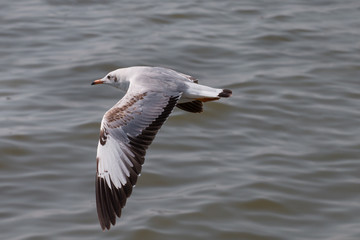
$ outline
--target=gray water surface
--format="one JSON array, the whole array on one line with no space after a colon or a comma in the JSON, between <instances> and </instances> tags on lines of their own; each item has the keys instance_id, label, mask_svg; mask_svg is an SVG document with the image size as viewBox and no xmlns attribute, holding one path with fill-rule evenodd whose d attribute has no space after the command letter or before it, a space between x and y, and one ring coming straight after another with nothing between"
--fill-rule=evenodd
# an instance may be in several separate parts
<instances>
[{"instance_id":1,"label":"gray water surface","mask_svg":"<svg viewBox=\"0 0 360 240\"><path fill-rule=\"evenodd\" d=\"M360 240L360 78L360 1L249 1L144 1L20 0L0 2L0 113L0 239L155 239L235 239ZM108 109L123 96L118 90L105 86L90 86L92 81L117 68L136 65L147 65L168 67L197 77L200 83L214 87L233 89L233 97L207 103L203 114L192 114L176 109L162 128L148 151L142 174L117 224L110 231L102 232L97 219L95 197L96 149L101 118Z\"/></svg>"}]
</instances>

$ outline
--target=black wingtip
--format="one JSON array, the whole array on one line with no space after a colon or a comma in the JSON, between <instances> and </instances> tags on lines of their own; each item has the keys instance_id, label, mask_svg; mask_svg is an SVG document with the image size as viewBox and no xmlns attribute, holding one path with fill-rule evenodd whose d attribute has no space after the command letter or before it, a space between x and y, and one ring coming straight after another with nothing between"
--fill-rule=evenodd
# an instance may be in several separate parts
<instances>
[{"instance_id":1,"label":"black wingtip","mask_svg":"<svg viewBox=\"0 0 360 240\"><path fill-rule=\"evenodd\" d=\"M219 96L217 97L225 97L226 98L231 96L232 95L232 91L228 89L223 89L223 91L217 95Z\"/></svg>"},{"instance_id":2,"label":"black wingtip","mask_svg":"<svg viewBox=\"0 0 360 240\"><path fill-rule=\"evenodd\" d=\"M121 201L126 202L126 196L120 192L122 188L117 189L114 185L111 180L111 189L104 178L96 176L96 201L98 217L99 221L102 231L109 230L111 225L115 225L116 221L116 216L121 217L121 208L124 207L119 205Z\"/></svg>"}]
</instances>

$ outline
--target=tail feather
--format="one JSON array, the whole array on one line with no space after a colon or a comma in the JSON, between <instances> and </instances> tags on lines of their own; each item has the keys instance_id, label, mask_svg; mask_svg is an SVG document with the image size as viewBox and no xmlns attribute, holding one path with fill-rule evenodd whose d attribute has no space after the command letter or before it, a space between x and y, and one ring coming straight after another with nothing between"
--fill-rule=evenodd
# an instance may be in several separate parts
<instances>
[{"instance_id":1,"label":"tail feather","mask_svg":"<svg viewBox=\"0 0 360 240\"><path fill-rule=\"evenodd\" d=\"M230 97L232 95L232 91L228 89L215 89L221 91L222 92L218 93L216 97L204 97L198 98L196 99L202 102L205 102L218 100L223 97L226 98Z\"/></svg>"},{"instance_id":2,"label":"tail feather","mask_svg":"<svg viewBox=\"0 0 360 240\"><path fill-rule=\"evenodd\" d=\"M204 85L198 84L191 82L187 82L184 84L188 85L188 86L184 92L182 97L185 99L203 99L212 98L212 100L216 100L222 97L230 97L232 93L232 91L227 89L221 89L209 87Z\"/></svg>"},{"instance_id":3,"label":"tail feather","mask_svg":"<svg viewBox=\"0 0 360 240\"><path fill-rule=\"evenodd\" d=\"M228 89L223 89L221 93L218 94L219 97L225 97L226 98L231 96L232 95L232 91Z\"/></svg>"}]
</instances>

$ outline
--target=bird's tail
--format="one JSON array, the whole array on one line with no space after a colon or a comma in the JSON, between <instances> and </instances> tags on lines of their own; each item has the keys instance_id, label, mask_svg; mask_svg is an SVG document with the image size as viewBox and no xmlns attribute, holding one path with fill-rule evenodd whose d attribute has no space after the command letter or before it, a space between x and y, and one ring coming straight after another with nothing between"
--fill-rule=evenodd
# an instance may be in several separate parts
<instances>
[{"instance_id":1,"label":"bird's tail","mask_svg":"<svg viewBox=\"0 0 360 240\"><path fill-rule=\"evenodd\" d=\"M228 89L218 89L198 84L191 83L189 87L185 93L183 95L184 98L198 100L204 102L217 100L224 97L225 98L229 97L232 95L232 91Z\"/></svg>"}]
</instances>

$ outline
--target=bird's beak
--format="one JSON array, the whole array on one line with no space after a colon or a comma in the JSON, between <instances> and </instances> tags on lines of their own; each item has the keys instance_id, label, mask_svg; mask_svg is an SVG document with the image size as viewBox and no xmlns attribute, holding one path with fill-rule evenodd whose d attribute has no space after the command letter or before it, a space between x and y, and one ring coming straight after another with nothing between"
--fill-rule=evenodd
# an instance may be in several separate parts
<instances>
[{"instance_id":1,"label":"bird's beak","mask_svg":"<svg viewBox=\"0 0 360 240\"><path fill-rule=\"evenodd\" d=\"M91 83L91 85L102 84L104 83L104 81L100 79L96 80Z\"/></svg>"}]
</instances>

